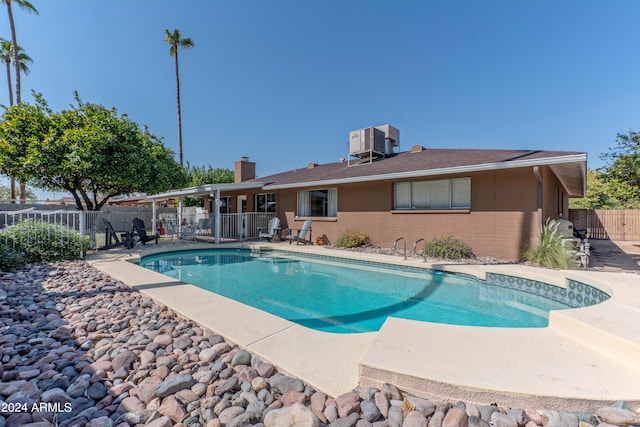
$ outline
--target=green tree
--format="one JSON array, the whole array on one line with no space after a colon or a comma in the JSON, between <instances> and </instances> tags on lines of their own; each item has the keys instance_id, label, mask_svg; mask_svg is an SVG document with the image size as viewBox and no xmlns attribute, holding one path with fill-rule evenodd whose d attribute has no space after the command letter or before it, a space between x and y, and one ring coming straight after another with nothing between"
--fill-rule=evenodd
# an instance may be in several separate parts
<instances>
[{"instance_id":1,"label":"green tree","mask_svg":"<svg viewBox=\"0 0 640 427\"><path fill-rule=\"evenodd\" d=\"M12 46L18 46L15 26L12 8L12 4L16 4L24 11L38 15L37 9L27 0L3 0L7 8L11 33ZM16 80L16 103L21 104L21 89L20 66L19 49L13 51Z\"/></svg>"},{"instance_id":2,"label":"green tree","mask_svg":"<svg viewBox=\"0 0 640 427\"><path fill-rule=\"evenodd\" d=\"M569 207L573 209L605 209L614 208L620 206L620 201L615 198L610 192L609 183L604 180L601 172L594 170L587 170L587 177L586 194L584 198L573 198L569 200Z\"/></svg>"},{"instance_id":3,"label":"green tree","mask_svg":"<svg viewBox=\"0 0 640 427\"><path fill-rule=\"evenodd\" d=\"M178 54L179 48L184 48L186 49L194 47L194 41L190 38L183 38L181 33L177 28L172 32L165 28L165 36L164 43L169 44L170 46L170 54L175 60L176 97L177 111L178 137L179 159L179 164L183 167L183 153L182 136L181 113L180 88L179 73L179 67Z\"/></svg>"},{"instance_id":4,"label":"green tree","mask_svg":"<svg viewBox=\"0 0 640 427\"><path fill-rule=\"evenodd\" d=\"M187 183L185 171L175 161L173 151L165 147L158 138L146 129L142 129L125 114L119 116L115 108L108 109L101 105L82 102L76 95L77 104L70 109L55 113L50 110L41 96L36 96L36 103L16 105L7 109L0 123L0 167L7 175L27 180L38 187L54 191L68 191L74 197L78 210L100 210L110 198L119 195L141 192L152 194L183 186Z\"/></svg>"},{"instance_id":5,"label":"green tree","mask_svg":"<svg viewBox=\"0 0 640 427\"><path fill-rule=\"evenodd\" d=\"M227 183L234 183L234 171L227 168L213 168L211 165L207 166L191 166L188 161L185 169L190 187L191 186L198 186L210 184ZM203 199L197 198L185 197L184 202L185 206L203 206Z\"/></svg>"},{"instance_id":6,"label":"green tree","mask_svg":"<svg viewBox=\"0 0 640 427\"><path fill-rule=\"evenodd\" d=\"M630 131L627 133L618 133L616 137L616 146L612 148L600 157L606 162L606 166L601 170L603 180L608 183L611 194L620 201L620 207L634 207L640 205L640 132Z\"/></svg>"},{"instance_id":7,"label":"green tree","mask_svg":"<svg viewBox=\"0 0 640 427\"><path fill-rule=\"evenodd\" d=\"M234 171L227 168L213 168L211 165L207 166L192 166L188 161L185 169L191 186L222 183L230 183L234 182Z\"/></svg>"}]
</instances>

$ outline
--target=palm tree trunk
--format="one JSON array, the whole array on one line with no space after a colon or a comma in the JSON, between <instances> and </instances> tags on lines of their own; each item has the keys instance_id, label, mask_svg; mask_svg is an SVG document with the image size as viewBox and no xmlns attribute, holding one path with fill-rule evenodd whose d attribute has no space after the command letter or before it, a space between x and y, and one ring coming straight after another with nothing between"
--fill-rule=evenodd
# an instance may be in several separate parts
<instances>
[{"instance_id":1,"label":"palm tree trunk","mask_svg":"<svg viewBox=\"0 0 640 427\"><path fill-rule=\"evenodd\" d=\"M176 86L176 91L177 113L178 137L179 163L183 167L183 156L182 139L181 116L180 90L179 74L178 59L178 48L176 44L175 49L175 64Z\"/></svg>"},{"instance_id":2,"label":"palm tree trunk","mask_svg":"<svg viewBox=\"0 0 640 427\"><path fill-rule=\"evenodd\" d=\"M19 104L21 103L21 89L20 68L19 55L18 48L17 39L14 21L11 4L11 0L4 0L7 6L8 16L9 17L11 34L13 46L14 62L16 77L16 103Z\"/></svg>"},{"instance_id":3,"label":"palm tree trunk","mask_svg":"<svg viewBox=\"0 0 640 427\"><path fill-rule=\"evenodd\" d=\"M13 90L11 82L10 64L11 60L8 56L5 59L6 65L7 77L9 93L10 106L13 106L14 104Z\"/></svg>"},{"instance_id":4,"label":"palm tree trunk","mask_svg":"<svg viewBox=\"0 0 640 427\"><path fill-rule=\"evenodd\" d=\"M9 98L10 102L10 106L14 106L13 90L11 82L11 78L10 65L11 59L8 57L5 58L6 66ZM11 200L10 203L16 203L16 182L14 178L11 178L10 183L10 196Z\"/></svg>"}]
</instances>

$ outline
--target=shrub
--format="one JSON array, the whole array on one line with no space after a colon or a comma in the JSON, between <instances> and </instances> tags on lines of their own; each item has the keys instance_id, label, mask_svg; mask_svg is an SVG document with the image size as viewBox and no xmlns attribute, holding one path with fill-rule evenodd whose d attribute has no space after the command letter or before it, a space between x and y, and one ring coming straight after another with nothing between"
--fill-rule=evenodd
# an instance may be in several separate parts
<instances>
[{"instance_id":1,"label":"shrub","mask_svg":"<svg viewBox=\"0 0 640 427\"><path fill-rule=\"evenodd\" d=\"M54 261L65 259L77 259L90 248L90 241L89 236L82 236L77 232L62 225L52 224L40 221L23 220L0 231L0 240L6 241L7 246L22 254L25 262Z\"/></svg>"},{"instance_id":2,"label":"shrub","mask_svg":"<svg viewBox=\"0 0 640 427\"><path fill-rule=\"evenodd\" d=\"M0 244L0 271L12 271L21 268L25 265L25 261L23 256L19 253L13 250L2 241Z\"/></svg>"},{"instance_id":3,"label":"shrub","mask_svg":"<svg viewBox=\"0 0 640 427\"><path fill-rule=\"evenodd\" d=\"M566 248L563 241L563 235L558 231L559 223L552 220L547 220L547 223L540 229L538 242L524 251L523 258L527 261L531 262L536 265L551 268L572 269L576 267L576 263L573 256Z\"/></svg>"},{"instance_id":4,"label":"shrub","mask_svg":"<svg viewBox=\"0 0 640 427\"><path fill-rule=\"evenodd\" d=\"M463 242L450 236L445 236L445 237L433 239L425 244L425 255L432 258L449 259L463 259L474 258L474 255L470 246Z\"/></svg>"},{"instance_id":5,"label":"shrub","mask_svg":"<svg viewBox=\"0 0 640 427\"><path fill-rule=\"evenodd\" d=\"M369 237L364 232L354 228L348 229L341 233L335 243L336 247L351 248L361 246L369 244Z\"/></svg>"}]
</instances>

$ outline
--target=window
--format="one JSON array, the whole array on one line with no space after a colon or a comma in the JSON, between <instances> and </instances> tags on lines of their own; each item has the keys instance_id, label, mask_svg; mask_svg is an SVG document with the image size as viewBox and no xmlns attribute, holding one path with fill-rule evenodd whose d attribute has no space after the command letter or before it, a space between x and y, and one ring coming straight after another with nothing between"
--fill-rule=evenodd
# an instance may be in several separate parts
<instances>
[{"instance_id":1,"label":"window","mask_svg":"<svg viewBox=\"0 0 640 427\"><path fill-rule=\"evenodd\" d=\"M230 196L224 196L220 198L220 212L221 214L230 213L231 211L231 205ZM211 200L210 198L209 212L213 214L215 211L215 200L213 197Z\"/></svg>"},{"instance_id":2,"label":"window","mask_svg":"<svg viewBox=\"0 0 640 427\"><path fill-rule=\"evenodd\" d=\"M255 212L264 212L275 213L276 209L275 193L268 193L264 194L255 194Z\"/></svg>"},{"instance_id":3,"label":"window","mask_svg":"<svg viewBox=\"0 0 640 427\"><path fill-rule=\"evenodd\" d=\"M394 183L394 209L466 209L470 208L470 178L458 178L454 179Z\"/></svg>"},{"instance_id":4,"label":"window","mask_svg":"<svg viewBox=\"0 0 640 427\"><path fill-rule=\"evenodd\" d=\"M298 206L297 213L299 217L337 217L337 189L326 189L304 190L298 191Z\"/></svg>"}]
</instances>

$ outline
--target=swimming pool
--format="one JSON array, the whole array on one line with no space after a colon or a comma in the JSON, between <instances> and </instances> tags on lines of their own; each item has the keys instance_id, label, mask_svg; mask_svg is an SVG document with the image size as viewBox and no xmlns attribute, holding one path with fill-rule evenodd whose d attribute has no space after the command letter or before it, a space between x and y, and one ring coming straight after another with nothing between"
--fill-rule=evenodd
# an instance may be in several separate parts
<instances>
[{"instance_id":1,"label":"swimming pool","mask_svg":"<svg viewBox=\"0 0 640 427\"><path fill-rule=\"evenodd\" d=\"M397 267L380 263L350 261L329 257L314 257L275 251L256 251L237 249L210 249L159 254L142 258L139 265L273 314L304 326L327 332L344 333L378 331L388 316L431 322L475 326L504 327L547 327L549 310L567 309L568 305L530 293L487 284L470 276L446 273L412 267Z\"/></svg>"}]
</instances>

